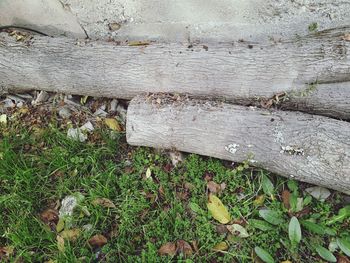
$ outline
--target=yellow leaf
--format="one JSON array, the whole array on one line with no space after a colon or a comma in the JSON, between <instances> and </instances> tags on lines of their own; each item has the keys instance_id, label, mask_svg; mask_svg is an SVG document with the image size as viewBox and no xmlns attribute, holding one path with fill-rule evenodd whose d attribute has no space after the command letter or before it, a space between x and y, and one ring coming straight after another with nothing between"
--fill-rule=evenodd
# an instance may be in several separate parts
<instances>
[{"instance_id":1,"label":"yellow leaf","mask_svg":"<svg viewBox=\"0 0 350 263\"><path fill-rule=\"evenodd\" d=\"M120 131L122 130L120 125L119 124L116 119L112 118L106 118L105 120L105 124L111 129L115 131Z\"/></svg>"},{"instance_id":2,"label":"yellow leaf","mask_svg":"<svg viewBox=\"0 0 350 263\"><path fill-rule=\"evenodd\" d=\"M64 228L65 227L65 223L63 218L60 218L56 226L56 230L57 232L61 232Z\"/></svg>"},{"instance_id":3,"label":"yellow leaf","mask_svg":"<svg viewBox=\"0 0 350 263\"><path fill-rule=\"evenodd\" d=\"M255 200L254 199L253 203L255 206L259 206L263 205L263 204L265 200L265 196L264 195L261 195L257 196Z\"/></svg>"},{"instance_id":4,"label":"yellow leaf","mask_svg":"<svg viewBox=\"0 0 350 263\"><path fill-rule=\"evenodd\" d=\"M214 195L210 194L209 196L209 200L207 205L208 209L214 218L218 221L223 224L227 224L231 219L230 215L227 209L223 204L219 198Z\"/></svg>"},{"instance_id":5,"label":"yellow leaf","mask_svg":"<svg viewBox=\"0 0 350 263\"><path fill-rule=\"evenodd\" d=\"M89 96L83 96L82 98L81 96L80 102L82 105L86 104L88 97Z\"/></svg>"},{"instance_id":6,"label":"yellow leaf","mask_svg":"<svg viewBox=\"0 0 350 263\"><path fill-rule=\"evenodd\" d=\"M227 251L228 249L228 244L225 242L223 241L214 246L212 250L217 251Z\"/></svg>"},{"instance_id":7,"label":"yellow leaf","mask_svg":"<svg viewBox=\"0 0 350 263\"><path fill-rule=\"evenodd\" d=\"M91 202L95 205L99 205L103 207L110 208L116 208L116 207L113 202L109 199L105 198L99 198L95 199Z\"/></svg>"},{"instance_id":8,"label":"yellow leaf","mask_svg":"<svg viewBox=\"0 0 350 263\"><path fill-rule=\"evenodd\" d=\"M63 236L62 238L59 234L56 238L57 240L57 245L58 249L60 252L64 252L65 248L64 245L64 241Z\"/></svg>"},{"instance_id":9,"label":"yellow leaf","mask_svg":"<svg viewBox=\"0 0 350 263\"><path fill-rule=\"evenodd\" d=\"M152 176L151 178L152 173L150 168L147 168L145 176L147 180L148 179L152 180Z\"/></svg>"},{"instance_id":10,"label":"yellow leaf","mask_svg":"<svg viewBox=\"0 0 350 263\"><path fill-rule=\"evenodd\" d=\"M7 115L6 114L2 114L1 116L0 114L0 123L1 123L5 125L7 124Z\"/></svg>"},{"instance_id":11,"label":"yellow leaf","mask_svg":"<svg viewBox=\"0 0 350 263\"><path fill-rule=\"evenodd\" d=\"M67 230L63 230L60 234L60 236L64 239L71 241L75 241L79 236L81 232L79 229L71 229Z\"/></svg>"},{"instance_id":12,"label":"yellow leaf","mask_svg":"<svg viewBox=\"0 0 350 263\"><path fill-rule=\"evenodd\" d=\"M285 261L280 262L282 263L293 263L291 261L287 260Z\"/></svg>"}]
</instances>

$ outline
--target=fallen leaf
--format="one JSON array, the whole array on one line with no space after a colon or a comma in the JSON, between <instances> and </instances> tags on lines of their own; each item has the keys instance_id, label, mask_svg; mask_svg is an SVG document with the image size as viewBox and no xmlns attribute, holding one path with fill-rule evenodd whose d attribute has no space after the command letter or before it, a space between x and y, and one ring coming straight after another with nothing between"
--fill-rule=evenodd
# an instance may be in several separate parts
<instances>
[{"instance_id":1,"label":"fallen leaf","mask_svg":"<svg viewBox=\"0 0 350 263\"><path fill-rule=\"evenodd\" d=\"M59 235L56 237L58 250L61 252L64 252L65 248L64 243L65 242L63 238L64 237L62 237Z\"/></svg>"},{"instance_id":2,"label":"fallen leaf","mask_svg":"<svg viewBox=\"0 0 350 263\"><path fill-rule=\"evenodd\" d=\"M250 237L249 236L249 235L246 229L242 226L238 224L231 224L233 225L228 225L227 228L233 235L236 235L242 238Z\"/></svg>"},{"instance_id":3,"label":"fallen leaf","mask_svg":"<svg viewBox=\"0 0 350 263\"><path fill-rule=\"evenodd\" d=\"M350 41L350 33L345 34L343 37L342 35L342 40L349 41Z\"/></svg>"},{"instance_id":4,"label":"fallen leaf","mask_svg":"<svg viewBox=\"0 0 350 263\"><path fill-rule=\"evenodd\" d=\"M220 192L221 188L221 186L213 181L209 181L207 184L207 187L210 192L214 194Z\"/></svg>"},{"instance_id":5,"label":"fallen leaf","mask_svg":"<svg viewBox=\"0 0 350 263\"><path fill-rule=\"evenodd\" d=\"M227 251L229 247L228 248L228 244L224 241L223 241L219 243L212 248L212 250L218 252L223 251Z\"/></svg>"},{"instance_id":6,"label":"fallen leaf","mask_svg":"<svg viewBox=\"0 0 350 263\"><path fill-rule=\"evenodd\" d=\"M162 256L166 255L173 256L176 254L176 247L175 243L171 242L167 242L167 243L161 246L158 251L158 254Z\"/></svg>"},{"instance_id":7,"label":"fallen leaf","mask_svg":"<svg viewBox=\"0 0 350 263\"><path fill-rule=\"evenodd\" d=\"M209 201L207 205L208 209L213 217L215 219L221 223L223 224L227 224L231 219L231 217L227 209L223 204L219 198L212 194L209 194Z\"/></svg>"},{"instance_id":8,"label":"fallen leaf","mask_svg":"<svg viewBox=\"0 0 350 263\"><path fill-rule=\"evenodd\" d=\"M92 204L97 205L99 205L106 208L116 208L115 204L109 199L105 198L97 198L92 201Z\"/></svg>"},{"instance_id":9,"label":"fallen leaf","mask_svg":"<svg viewBox=\"0 0 350 263\"><path fill-rule=\"evenodd\" d=\"M350 259L348 257L341 255L339 255L338 258L337 263L350 263Z\"/></svg>"},{"instance_id":10,"label":"fallen leaf","mask_svg":"<svg viewBox=\"0 0 350 263\"><path fill-rule=\"evenodd\" d=\"M71 229L63 230L60 234L60 236L64 239L70 241L74 241L72 242L76 241L79 236L80 236L81 232L79 229L75 228L76 229Z\"/></svg>"},{"instance_id":11,"label":"fallen leaf","mask_svg":"<svg viewBox=\"0 0 350 263\"><path fill-rule=\"evenodd\" d=\"M279 262L282 263L293 263L291 261L287 260L285 261Z\"/></svg>"},{"instance_id":12,"label":"fallen leaf","mask_svg":"<svg viewBox=\"0 0 350 263\"><path fill-rule=\"evenodd\" d=\"M10 246L6 246L4 247L0 247L0 260L6 258L4 257L8 258L12 255L14 251L14 247ZM6 262L8 261L3 261Z\"/></svg>"},{"instance_id":13,"label":"fallen leaf","mask_svg":"<svg viewBox=\"0 0 350 263\"><path fill-rule=\"evenodd\" d=\"M106 237L100 234L97 234L95 235L88 240L89 245L94 248L99 248L104 246L108 242Z\"/></svg>"},{"instance_id":14,"label":"fallen leaf","mask_svg":"<svg viewBox=\"0 0 350 263\"><path fill-rule=\"evenodd\" d=\"M2 114L1 116L0 114L0 123L4 125L7 125L7 115L6 114Z\"/></svg>"},{"instance_id":15,"label":"fallen leaf","mask_svg":"<svg viewBox=\"0 0 350 263\"><path fill-rule=\"evenodd\" d=\"M64 230L65 224L65 222L63 218L60 218L57 223L56 227L56 231L58 232L62 232L60 231Z\"/></svg>"},{"instance_id":16,"label":"fallen leaf","mask_svg":"<svg viewBox=\"0 0 350 263\"><path fill-rule=\"evenodd\" d=\"M195 252L198 252L199 250L197 240L196 242L195 240L191 242L193 248Z\"/></svg>"},{"instance_id":17,"label":"fallen leaf","mask_svg":"<svg viewBox=\"0 0 350 263\"><path fill-rule=\"evenodd\" d=\"M148 41L130 41L128 44L128 46L146 46L150 44Z\"/></svg>"},{"instance_id":18,"label":"fallen leaf","mask_svg":"<svg viewBox=\"0 0 350 263\"><path fill-rule=\"evenodd\" d=\"M106 118L105 120L105 124L111 129L115 131L121 131L122 129L120 125L116 119L112 118Z\"/></svg>"},{"instance_id":19,"label":"fallen leaf","mask_svg":"<svg viewBox=\"0 0 350 263\"><path fill-rule=\"evenodd\" d=\"M178 240L176 243L177 252L180 254L182 254L186 256L187 258L187 256L191 256L193 252L192 248L189 243L183 240Z\"/></svg>"},{"instance_id":20,"label":"fallen leaf","mask_svg":"<svg viewBox=\"0 0 350 263\"><path fill-rule=\"evenodd\" d=\"M47 224L52 223L57 224L59 220L58 211L54 209L49 208L42 212L40 215L42 221Z\"/></svg>"},{"instance_id":21,"label":"fallen leaf","mask_svg":"<svg viewBox=\"0 0 350 263\"><path fill-rule=\"evenodd\" d=\"M290 192L288 190L284 190L281 195L282 200L285 208L288 209L290 209Z\"/></svg>"},{"instance_id":22,"label":"fallen leaf","mask_svg":"<svg viewBox=\"0 0 350 263\"><path fill-rule=\"evenodd\" d=\"M310 187L304 190L316 199L322 201L322 202L326 200L330 195L331 194L329 190L326 188L318 186L314 186L316 187Z\"/></svg>"},{"instance_id":23,"label":"fallen leaf","mask_svg":"<svg viewBox=\"0 0 350 263\"><path fill-rule=\"evenodd\" d=\"M152 180L152 176L151 178L152 173L150 168L147 168L145 176L145 179L149 179Z\"/></svg>"},{"instance_id":24,"label":"fallen leaf","mask_svg":"<svg viewBox=\"0 0 350 263\"><path fill-rule=\"evenodd\" d=\"M264 204L265 199L265 195L261 195L257 196L255 200L254 199L253 203L255 206L260 206Z\"/></svg>"}]
</instances>

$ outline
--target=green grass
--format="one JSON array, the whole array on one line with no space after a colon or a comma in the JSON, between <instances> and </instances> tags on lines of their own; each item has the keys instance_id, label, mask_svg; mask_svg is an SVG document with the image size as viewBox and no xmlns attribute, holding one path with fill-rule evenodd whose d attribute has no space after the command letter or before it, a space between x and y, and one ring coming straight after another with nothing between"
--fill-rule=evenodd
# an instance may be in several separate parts
<instances>
[{"instance_id":1,"label":"green grass","mask_svg":"<svg viewBox=\"0 0 350 263\"><path fill-rule=\"evenodd\" d=\"M4 261L41 262L93 262L97 257L106 262L200 262L252 262L252 252L256 246L264 249L277 261L290 260L294 262L322 262L314 247L314 243L327 247L337 237L349 237L349 216L327 225L344 205L342 195L335 193L325 202L317 201L304 193L305 184L294 183L261 170L251 168L246 164L232 166L228 163L216 159L190 154L179 167L169 169L170 161L167 154L144 148L132 148L126 145L123 133L111 140L110 131L103 129L96 130L88 142L83 143L72 141L66 137L65 130L54 123L46 128L35 130L17 123L0 129L0 247L12 247L14 251L9 257L2 256ZM84 197L66 229L80 229L81 233L75 241L65 241L64 250L58 250L56 227L45 224L40 216L44 210L57 206L63 198L74 193L81 193ZM218 196L227 208L232 218L232 223L241 224L250 233L248 238L240 238L235 234L219 231L220 223L213 218L207 209L208 195L206 176L210 176L217 184L225 183L226 187ZM299 221L310 219L330 231L322 235L313 233L302 227L302 239L297 247L292 248L288 236L288 225L292 215L297 215ZM192 245L193 253L191 257L180 254L173 256L158 256L158 249L167 242L174 242L184 240ZM287 188L297 198L305 198L309 211L299 215L294 211L285 209L281 200L281 192ZM267 208L280 214L284 223L274 226L267 224L270 230L264 232L254 225L252 219L263 220L259 215L260 208ZM87 242L94 234L101 234L108 238L108 243L98 251L89 247ZM107 208L92 204L96 198L107 198L115 204L115 208ZM213 247L223 240L228 244L228 250L223 252L213 252ZM272 182L273 188L268 191L262 183L263 176ZM93 227L89 231L82 231L83 226L89 224ZM152 174L150 178L144 178L148 167ZM333 254L338 255L344 254L338 249ZM194 242L198 245L198 250L194 247Z\"/></svg>"}]
</instances>

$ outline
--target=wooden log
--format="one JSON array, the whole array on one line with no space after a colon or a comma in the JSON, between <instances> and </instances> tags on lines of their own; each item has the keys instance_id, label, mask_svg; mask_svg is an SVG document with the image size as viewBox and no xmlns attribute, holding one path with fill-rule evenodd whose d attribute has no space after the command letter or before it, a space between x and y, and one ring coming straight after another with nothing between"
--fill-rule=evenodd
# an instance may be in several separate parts
<instances>
[{"instance_id":1,"label":"wooden log","mask_svg":"<svg viewBox=\"0 0 350 263\"><path fill-rule=\"evenodd\" d=\"M211 44L205 45L201 44L188 46L179 43L165 44L151 44L146 46L122 45L111 42L78 41L66 38L53 38L36 36L29 41L18 42L5 34L0 34L0 88L18 91L30 89L39 89L65 93L130 99L141 93L185 93L202 98L223 98L235 103L256 104L280 94L285 94L284 99L287 108L335 117L348 120L350 116L350 42L347 34L350 29L346 27L317 33L303 38L295 38L285 42L254 43L240 42ZM279 106L284 106L281 100Z\"/></svg>"},{"instance_id":2,"label":"wooden log","mask_svg":"<svg viewBox=\"0 0 350 263\"><path fill-rule=\"evenodd\" d=\"M147 97L141 96L132 100L128 109L126 131L128 143L132 145L146 146L165 149L172 149L239 162L247 160L254 166L261 167L280 175L302 181L338 190L350 195L350 123L326 117L290 111L272 111L212 101L185 99L187 98L174 99L170 97L159 97L155 96Z\"/></svg>"}]
</instances>

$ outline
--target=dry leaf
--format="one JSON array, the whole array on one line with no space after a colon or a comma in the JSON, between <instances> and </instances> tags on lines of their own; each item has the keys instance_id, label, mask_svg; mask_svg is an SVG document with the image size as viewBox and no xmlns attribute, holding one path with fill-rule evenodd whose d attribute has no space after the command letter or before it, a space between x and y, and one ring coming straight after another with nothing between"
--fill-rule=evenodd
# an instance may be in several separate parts
<instances>
[{"instance_id":1,"label":"dry leaf","mask_svg":"<svg viewBox=\"0 0 350 263\"><path fill-rule=\"evenodd\" d=\"M79 236L80 236L81 232L80 230L75 228L76 229L72 229L64 230L60 233L60 236L64 239L75 242Z\"/></svg>"},{"instance_id":2,"label":"dry leaf","mask_svg":"<svg viewBox=\"0 0 350 263\"><path fill-rule=\"evenodd\" d=\"M228 225L227 228L233 235L236 235L242 238L250 237L249 236L249 235L246 229L242 226L238 224L231 224L233 225Z\"/></svg>"},{"instance_id":3,"label":"dry leaf","mask_svg":"<svg viewBox=\"0 0 350 263\"><path fill-rule=\"evenodd\" d=\"M65 247L64 246L64 241L63 237L62 237L59 235L56 237L58 250L61 252L64 252Z\"/></svg>"},{"instance_id":4,"label":"dry leaf","mask_svg":"<svg viewBox=\"0 0 350 263\"><path fill-rule=\"evenodd\" d=\"M104 236L100 234L96 234L98 235L95 235L88 240L89 245L94 248L98 248L103 247L106 243L107 245L107 238Z\"/></svg>"},{"instance_id":5,"label":"dry leaf","mask_svg":"<svg viewBox=\"0 0 350 263\"><path fill-rule=\"evenodd\" d=\"M350 33L345 34L343 37L342 35L342 40L349 41L350 41Z\"/></svg>"},{"instance_id":6,"label":"dry leaf","mask_svg":"<svg viewBox=\"0 0 350 263\"><path fill-rule=\"evenodd\" d=\"M56 226L56 231L58 232L62 232L60 231L64 230L65 224L65 222L63 218L60 218Z\"/></svg>"},{"instance_id":7,"label":"dry leaf","mask_svg":"<svg viewBox=\"0 0 350 263\"><path fill-rule=\"evenodd\" d=\"M192 248L189 244L189 243L183 240L178 240L176 243L177 252L180 254L182 254L186 256L187 258L187 256L191 256L193 252Z\"/></svg>"},{"instance_id":8,"label":"dry leaf","mask_svg":"<svg viewBox=\"0 0 350 263\"><path fill-rule=\"evenodd\" d=\"M152 173L150 168L147 168L145 176L145 179L149 179L152 180L152 176L151 178Z\"/></svg>"},{"instance_id":9,"label":"dry leaf","mask_svg":"<svg viewBox=\"0 0 350 263\"><path fill-rule=\"evenodd\" d=\"M323 202L324 201L331 195L330 191L326 188L318 186L313 186L315 187L310 187L304 190L316 199Z\"/></svg>"},{"instance_id":10,"label":"dry leaf","mask_svg":"<svg viewBox=\"0 0 350 263\"><path fill-rule=\"evenodd\" d=\"M341 255L339 255L338 258L337 263L350 263L350 259L348 257Z\"/></svg>"},{"instance_id":11,"label":"dry leaf","mask_svg":"<svg viewBox=\"0 0 350 263\"><path fill-rule=\"evenodd\" d=\"M291 261L287 260L285 261L280 262L282 263L293 263Z\"/></svg>"},{"instance_id":12,"label":"dry leaf","mask_svg":"<svg viewBox=\"0 0 350 263\"><path fill-rule=\"evenodd\" d=\"M122 131L122 129L120 125L116 119L112 118L106 118L105 120L105 124L111 129L115 131Z\"/></svg>"},{"instance_id":13,"label":"dry leaf","mask_svg":"<svg viewBox=\"0 0 350 263\"><path fill-rule=\"evenodd\" d=\"M197 240L196 242L195 240L191 242L193 248L195 252L198 252L199 250Z\"/></svg>"},{"instance_id":14,"label":"dry leaf","mask_svg":"<svg viewBox=\"0 0 350 263\"><path fill-rule=\"evenodd\" d=\"M109 199L105 198L97 198L92 201L92 204L97 205L104 206L102 207L109 208L116 208L116 207L113 202Z\"/></svg>"},{"instance_id":15,"label":"dry leaf","mask_svg":"<svg viewBox=\"0 0 350 263\"><path fill-rule=\"evenodd\" d=\"M255 206L260 206L264 204L265 199L265 195L261 195L257 196L255 200L254 199L253 203Z\"/></svg>"},{"instance_id":16,"label":"dry leaf","mask_svg":"<svg viewBox=\"0 0 350 263\"><path fill-rule=\"evenodd\" d=\"M0 114L0 124L7 125L7 115L6 114L2 114L1 116Z\"/></svg>"},{"instance_id":17,"label":"dry leaf","mask_svg":"<svg viewBox=\"0 0 350 263\"><path fill-rule=\"evenodd\" d=\"M220 192L221 188L221 186L213 181L209 181L207 184L207 187L210 192L214 194Z\"/></svg>"},{"instance_id":18,"label":"dry leaf","mask_svg":"<svg viewBox=\"0 0 350 263\"><path fill-rule=\"evenodd\" d=\"M169 242L167 242L167 243L161 246L158 251L159 255L163 256L164 255L174 256L176 253L176 247L175 243Z\"/></svg>"},{"instance_id":19,"label":"dry leaf","mask_svg":"<svg viewBox=\"0 0 350 263\"><path fill-rule=\"evenodd\" d=\"M130 46L145 46L150 44L149 42L145 41L132 41L127 44Z\"/></svg>"},{"instance_id":20,"label":"dry leaf","mask_svg":"<svg viewBox=\"0 0 350 263\"><path fill-rule=\"evenodd\" d=\"M227 224L231 219L230 215L227 209L223 204L219 198L212 194L209 194L209 201L207 205L208 209L213 217L215 219L221 223L223 224Z\"/></svg>"},{"instance_id":21,"label":"dry leaf","mask_svg":"<svg viewBox=\"0 0 350 263\"><path fill-rule=\"evenodd\" d=\"M290 209L290 192L288 190L284 190L282 193L281 197L285 208L288 209Z\"/></svg>"},{"instance_id":22,"label":"dry leaf","mask_svg":"<svg viewBox=\"0 0 350 263\"><path fill-rule=\"evenodd\" d=\"M47 224L52 223L57 224L59 220L58 211L54 209L49 208L42 212L40 215L42 221Z\"/></svg>"},{"instance_id":23,"label":"dry leaf","mask_svg":"<svg viewBox=\"0 0 350 263\"><path fill-rule=\"evenodd\" d=\"M12 255L14 251L14 247L10 246L6 246L4 247L0 247L0 260L6 257L8 258Z\"/></svg>"},{"instance_id":24,"label":"dry leaf","mask_svg":"<svg viewBox=\"0 0 350 263\"><path fill-rule=\"evenodd\" d=\"M214 246L212 250L215 251L219 252L222 251L227 251L228 249L229 248L227 243L223 241Z\"/></svg>"}]
</instances>

